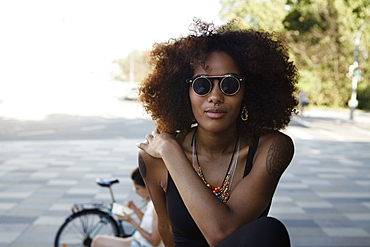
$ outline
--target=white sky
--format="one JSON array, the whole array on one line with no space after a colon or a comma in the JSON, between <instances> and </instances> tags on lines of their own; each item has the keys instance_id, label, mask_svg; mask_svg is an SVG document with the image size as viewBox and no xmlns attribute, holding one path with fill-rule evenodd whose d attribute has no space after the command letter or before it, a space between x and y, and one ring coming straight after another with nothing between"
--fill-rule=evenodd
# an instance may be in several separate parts
<instances>
[{"instance_id":1,"label":"white sky","mask_svg":"<svg viewBox=\"0 0 370 247\"><path fill-rule=\"evenodd\" d=\"M103 0L99 1L89 0L0 0L0 99L3 103L16 102L26 99L32 102L42 102L55 100L55 94L68 94L74 89L87 87L91 81L107 79L112 60L125 57L131 50L143 50L150 49L154 42L162 42L188 33L188 28L194 16L206 21L212 21L216 24L221 24L218 15L221 8L218 0Z\"/></svg>"}]
</instances>

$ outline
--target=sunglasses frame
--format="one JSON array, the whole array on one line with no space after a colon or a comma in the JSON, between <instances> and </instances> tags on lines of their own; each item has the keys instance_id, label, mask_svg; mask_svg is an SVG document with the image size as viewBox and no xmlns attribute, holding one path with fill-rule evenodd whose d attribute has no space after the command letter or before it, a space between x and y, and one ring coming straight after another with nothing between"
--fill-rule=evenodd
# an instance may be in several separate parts
<instances>
[{"instance_id":1,"label":"sunglasses frame","mask_svg":"<svg viewBox=\"0 0 370 247\"><path fill-rule=\"evenodd\" d=\"M235 74L226 74L222 76L210 76L202 74L186 80L187 83L192 85L192 90L193 88L194 93L200 96L205 96L209 94L212 91L213 87L213 82L210 80L215 80L215 79L219 80L219 86L220 90L223 94L228 96L232 96L238 93L241 87L241 82L244 81L244 77L241 77ZM235 93L229 94L223 91L221 85L223 81L227 78L231 78L229 77L235 78L238 83L238 88ZM194 89L194 82L200 78L206 78L210 85L210 87L209 91L205 94L198 94Z\"/></svg>"}]
</instances>

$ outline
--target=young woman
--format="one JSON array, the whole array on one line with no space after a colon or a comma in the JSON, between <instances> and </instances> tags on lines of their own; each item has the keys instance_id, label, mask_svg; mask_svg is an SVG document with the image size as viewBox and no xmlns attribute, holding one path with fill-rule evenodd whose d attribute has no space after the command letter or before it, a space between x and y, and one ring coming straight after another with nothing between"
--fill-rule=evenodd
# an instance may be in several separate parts
<instances>
[{"instance_id":1,"label":"young woman","mask_svg":"<svg viewBox=\"0 0 370 247\"><path fill-rule=\"evenodd\" d=\"M136 223L134 219L128 215L120 216L122 215L115 215L121 220L126 221L133 225L136 231L132 237L126 238L122 238L111 236L99 235L95 237L92 243L92 247L140 247L163 246L158 230L158 218L156 214L152 203L149 198L149 195L142 177L137 167L132 173L131 178L137 194L145 200L149 201L148 202L146 209L147 210L143 213L132 201L128 201L128 207L131 208L141 221L140 225Z\"/></svg>"},{"instance_id":2,"label":"young woman","mask_svg":"<svg viewBox=\"0 0 370 247\"><path fill-rule=\"evenodd\" d=\"M290 240L286 229L280 221L267 216L273 196L281 176L289 164L294 154L294 147L291 139L279 130L287 126L297 105L294 95L298 74L295 66L289 59L287 49L276 35L261 31L247 30L233 31L233 25L228 25L218 28L210 24L196 20L193 27L194 34L164 43L155 45L151 53L154 70L143 82L140 89L140 98L145 108L157 123L157 130L151 134L146 135L146 142L140 143L139 165L159 218L159 231L166 246L290 246Z\"/></svg>"}]
</instances>

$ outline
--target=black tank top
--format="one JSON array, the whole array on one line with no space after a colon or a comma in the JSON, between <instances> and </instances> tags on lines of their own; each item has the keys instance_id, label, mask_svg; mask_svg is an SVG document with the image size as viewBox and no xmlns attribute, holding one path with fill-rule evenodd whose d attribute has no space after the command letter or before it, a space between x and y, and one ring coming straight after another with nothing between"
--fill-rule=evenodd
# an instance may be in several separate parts
<instances>
[{"instance_id":1,"label":"black tank top","mask_svg":"<svg viewBox=\"0 0 370 247\"><path fill-rule=\"evenodd\" d=\"M201 232L188 211L169 173L168 176L168 181L166 195L167 210L171 223L174 239L173 239L176 247L184 246L201 247L209 246ZM257 139L250 147L247 157L246 166L244 172L244 177L248 175L252 168L252 163L254 155L258 146L259 139ZM271 203L259 217L267 216L270 208Z\"/></svg>"}]
</instances>

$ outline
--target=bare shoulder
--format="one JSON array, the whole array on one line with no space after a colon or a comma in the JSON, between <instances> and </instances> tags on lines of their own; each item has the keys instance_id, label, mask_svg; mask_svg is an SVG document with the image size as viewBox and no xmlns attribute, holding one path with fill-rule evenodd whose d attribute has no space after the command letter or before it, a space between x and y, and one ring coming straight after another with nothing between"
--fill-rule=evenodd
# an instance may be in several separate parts
<instances>
[{"instance_id":1,"label":"bare shoulder","mask_svg":"<svg viewBox=\"0 0 370 247\"><path fill-rule=\"evenodd\" d=\"M271 176L279 176L283 173L290 163L293 157L294 153L294 145L292 139L288 136L278 131L273 131L265 135L260 137L259 152L265 160L265 166L267 173Z\"/></svg>"},{"instance_id":2,"label":"bare shoulder","mask_svg":"<svg viewBox=\"0 0 370 247\"><path fill-rule=\"evenodd\" d=\"M293 142L291 138L287 135L279 131L272 131L267 134L260 137L260 147L262 143L263 146L271 146L272 144L277 145L277 144L286 146L292 148L294 148Z\"/></svg>"}]
</instances>

